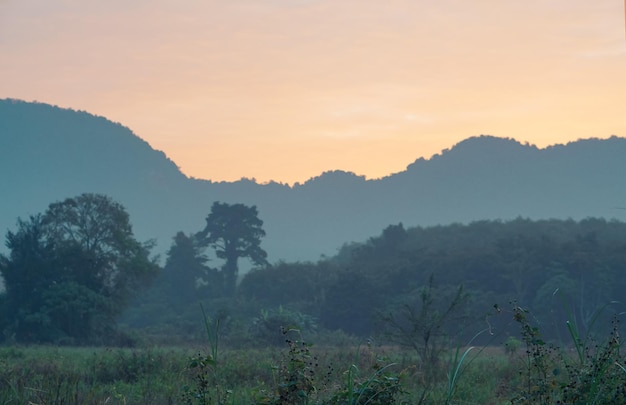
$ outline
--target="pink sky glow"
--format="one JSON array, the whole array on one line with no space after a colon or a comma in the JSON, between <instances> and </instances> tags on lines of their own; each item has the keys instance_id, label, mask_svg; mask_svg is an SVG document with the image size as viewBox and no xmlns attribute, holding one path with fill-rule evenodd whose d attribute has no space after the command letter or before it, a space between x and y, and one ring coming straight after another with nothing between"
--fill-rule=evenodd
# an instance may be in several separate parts
<instances>
[{"instance_id":1,"label":"pink sky glow","mask_svg":"<svg viewBox=\"0 0 626 405\"><path fill-rule=\"evenodd\" d=\"M589 137L626 136L626 47L623 2L616 0L437 0L196 0L0 0L0 97L43 102L104 116L125 126L175 161L187 175L199 178L231 181L244 177L292 183L316 176L327 170L342 169L373 178L404 170L415 158L428 157L468 137L481 134L510 137L542 147Z\"/></svg>"}]
</instances>

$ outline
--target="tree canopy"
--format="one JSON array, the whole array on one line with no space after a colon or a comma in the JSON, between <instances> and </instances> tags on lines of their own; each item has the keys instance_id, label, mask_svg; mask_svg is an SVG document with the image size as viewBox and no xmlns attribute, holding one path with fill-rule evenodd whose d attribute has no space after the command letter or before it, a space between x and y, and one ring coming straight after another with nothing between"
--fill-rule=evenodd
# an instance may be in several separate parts
<instances>
[{"instance_id":1,"label":"tree canopy","mask_svg":"<svg viewBox=\"0 0 626 405\"><path fill-rule=\"evenodd\" d=\"M218 296L222 289L222 280L217 270L207 266L208 258L204 253L204 249L200 245L198 239L193 236L189 236L182 232L178 232L173 239L173 243L168 252L160 283L165 296L174 307L180 307L194 303L203 296Z\"/></svg>"},{"instance_id":2,"label":"tree canopy","mask_svg":"<svg viewBox=\"0 0 626 405\"><path fill-rule=\"evenodd\" d=\"M216 202L212 205L210 214L206 217L206 226L197 236L203 245L212 247L215 251L217 257L225 260L223 267L225 289L228 294L232 295L235 291L239 269L237 261L241 258L247 258L256 265L266 265L267 254L261 247L261 240L265 235L263 228L263 221L259 218L256 206L248 206L238 203L232 204Z\"/></svg>"},{"instance_id":3,"label":"tree canopy","mask_svg":"<svg viewBox=\"0 0 626 405\"><path fill-rule=\"evenodd\" d=\"M295 308L319 318L320 325L330 329L339 329L362 336L377 332L378 326L375 322L380 314L401 314L406 305L415 301L432 276L437 280L438 290L452 294L462 285L468 296L464 309L479 325L495 303L503 306L512 301L528 306L542 322L551 323L570 312L581 327L588 327L599 310L609 302L621 300L626 283L622 274L626 264L626 223L592 218L580 221L546 220L535 221L520 218L510 221L478 221L468 224L454 224L442 226L405 228L401 225L390 225L381 234L362 243L347 244L333 257L314 264L283 263L246 274L240 287L242 293L255 299L255 304L263 307L282 306Z\"/></svg>"},{"instance_id":4,"label":"tree canopy","mask_svg":"<svg viewBox=\"0 0 626 405\"><path fill-rule=\"evenodd\" d=\"M134 238L128 214L123 206L107 196L96 194L83 194L77 197L50 204L45 213L33 216L26 221L18 219L17 230L6 234L6 244L10 251L8 256L0 255L0 269L5 285L3 300L5 315L5 333L21 342L62 342L82 344L101 342L115 334L115 318L126 307L134 292L147 285L158 273L159 267L150 256L150 243L141 243Z\"/></svg>"}]
</instances>

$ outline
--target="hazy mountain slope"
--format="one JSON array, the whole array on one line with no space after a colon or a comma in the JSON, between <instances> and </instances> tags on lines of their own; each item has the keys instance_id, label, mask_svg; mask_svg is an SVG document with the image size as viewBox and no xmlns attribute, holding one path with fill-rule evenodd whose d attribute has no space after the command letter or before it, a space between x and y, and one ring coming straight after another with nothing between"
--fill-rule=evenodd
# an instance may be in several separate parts
<instances>
[{"instance_id":1,"label":"hazy mountain slope","mask_svg":"<svg viewBox=\"0 0 626 405\"><path fill-rule=\"evenodd\" d=\"M157 238L162 253L168 248L172 237L179 229L188 232L201 230L213 200L257 205L267 233L264 245L272 260L315 260L322 254L334 254L343 243L364 240L379 233L389 224L403 222L406 226L439 224L496 218L507 219L523 216L533 218L582 218L590 216L625 219L626 212L614 208L626 205L626 189L623 178L626 168L626 139L614 137L607 140L587 140L541 149L512 140L487 136L470 138L429 159L418 159L404 171L378 180L366 180L360 176L340 171L328 172L293 187L275 183L262 185L246 180L230 183L188 179L162 152L156 151L125 127L86 113L62 109L43 104L0 100L0 183L4 186L0 206L0 232L13 227L17 217L43 211L49 203L87 191L107 194L128 207L137 235L142 239Z\"/></svg>"},{"instance_id":2,"label":"hazy mountain slope","mask_svg":"<svg viewBox=\"0 0 626 405\"><path fill-rule=\"evenodd\" d=\"M171 213L189 191L189 181L163 153L155 150L125 127L87 113L61 109L43 104L0 100L0 182L4 190L0 206L0 228L3 234L6 227L13 227L18 216L24 217L43 211L49 203L86 192L104 193L123 203L130 212L137 235L145 239L159 235L163 230L160 223L167 222Z\"/></svg>"}]
</instances>

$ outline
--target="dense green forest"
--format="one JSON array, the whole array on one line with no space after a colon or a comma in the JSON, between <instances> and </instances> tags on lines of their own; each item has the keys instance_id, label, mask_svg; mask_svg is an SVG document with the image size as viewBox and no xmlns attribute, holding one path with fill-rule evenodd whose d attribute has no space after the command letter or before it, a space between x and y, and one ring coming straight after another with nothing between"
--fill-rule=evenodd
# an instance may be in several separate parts
<instances>
[{"instance_id":1,"label":"dense green forest","mask_svg":"<svg viewBox=\"0 0 626 405\"><path fill-rule=\"evenodd\" d=\"M174 235L162 269L150 255L150 244L136 242L125 208L105 196L88 194L51 204L45 213L17 222L17 229L7 231L6 242L11 254L0 256L0 271L4 279L2 335L5 342L87 344L117 343L130 344L141 339L158 342L184 342L203 337L202 311L221 322L221 331L230 345L283 343L281 328L294 328L322 340L329 336L370 337L408 345L406 331L436 323L440 336L468 339L484 327L506 338L510 318L498 314L513 303L530 309L548 337L556 339L564 333L564 318L573 320L581 330L590 329L600 312L608 320L612 311L619 311L626 280L621 274L626 266L626 223L593 218L582 220L545 220L479 221L467 224L406 228L401 224L390 225L366 242L343 245L336 255L314 262L268 263L261 243L265 233L256 206L216 203L207 210L206 224L198 224L197 233ZM248 260L255 267L242 276L239 272L239 260Z\"/></svg>"},{"instance_id":2,"label":"dense green forest","mask_svg":"<svg viewBox=\"0 0 626 405\"><path fill-rule=\"evenodd\" d=\"M557 339L566 333L564 319L572 319L582 331L591 329L594 322L609 327L611 313L619 310L626 283L623 273L626 266L626 223L591 218L580 221L566 220L531 220L519 218L511 221L479 221L468 224L453 224L444 226L404 228L402 224L391 225L364 243L351 243L340 248L336 256L321 259L317 262L278 263L259 266L242 276L233 295L223 292L219 276L219 260L208 261L203 248L194 245L193 238L180 234L175 237L164 268L152 289L138 299L123 319L125 324L156 335L189 337L203 334L198 321L201 302L212 317L222 319L224 330L233 344L281 342L280 326L296 326L310 335L343 334L364 338L375 337L384 340L394 336L389 326L425 322L416 315L426 307L431 313L445 312L457 297L459 301L442 327L447 335L467 340L484 327L501 334L501 340L517 331L510 327L511 316L501 316L501 311L515 303L531 310L548 338ZM430 301L425 301L424 293L429 293ZM599 312L605 322L597 322Z\"/></svg>"}]
</instances>

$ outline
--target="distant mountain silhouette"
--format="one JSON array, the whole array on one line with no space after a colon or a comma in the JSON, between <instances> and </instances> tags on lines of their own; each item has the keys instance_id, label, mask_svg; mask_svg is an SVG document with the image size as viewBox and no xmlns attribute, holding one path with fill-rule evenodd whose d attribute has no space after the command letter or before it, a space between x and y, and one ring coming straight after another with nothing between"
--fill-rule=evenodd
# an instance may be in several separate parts
<instances>
[{"instance_id":1,"label":"distant mountain silhouette","mask_svg":"<svg viewBox=\"0 0 626 405\"><path fill-rule=\"evenodd\" d=\"M626 213L614 208L626 205L626 139L615 137L605 140L589 139L542 149L510 139L487 136L471 137L429 159L420 158L401 172L374 181L345 171L331 171L292 187L278 183L260 184L245 179L235 182L216 182L187 178L163 152L157 151L120 124L83 112L64 109L40 103L30 103L14 100L0 100L0 234L15 227L16 219L44 211L49 203L86 192L96 192L109 195L128 209L137 236L143 240L155 238L162 253L166 252L176 231L195 232L201 230L213 201L234 202L257 205L267 236L263 243L271 261L317 260L322 255L333 255L342 244L364 240L381 232L387 225L401 222L406 226L445 224L486 219L510 219L520 216L534 219L599 217L625 219Z\"/></svg>"}]
</instances>

